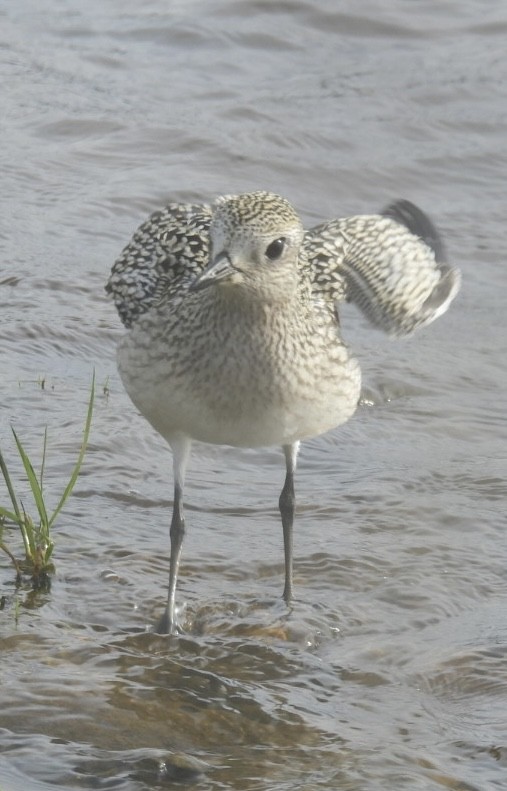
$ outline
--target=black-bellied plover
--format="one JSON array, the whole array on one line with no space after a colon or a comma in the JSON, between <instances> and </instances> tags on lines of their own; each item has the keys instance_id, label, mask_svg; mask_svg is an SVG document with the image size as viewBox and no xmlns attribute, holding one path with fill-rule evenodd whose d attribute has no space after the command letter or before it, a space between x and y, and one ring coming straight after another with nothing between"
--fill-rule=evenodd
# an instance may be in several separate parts
<instances>
[{"instance_id":1,"label":"black-bellied plover","mask_svg":"<svg viewBox=\"0 0 507 791\"><path fill-rule=\"evenodd\" d=\"M323 433L345 422L354 412L359 401L361 378L359 366L341 339L336 303L346 299L353 301L375 325L394 335L407 333L434 320L445 311L459 289L459 271L444 264L440 240L428 217L407 201L396 202L383 213L330 221L305 232L298 214L287 200L272 193L261 191L218 198L212 205L172 204L153 214L138 230L113 267L107 288L128 331L118 345L118 368L125 387L135 405L173 449L174 500L170 534L171 547L168 601L157 631L176 632L175 593L184 532L183 487L192 440L243 447L281 445L285 454L286 476L279 500L285 553L285 600L289 604L292 594L292 532L295 506L294 475L300 441Z\"/></svg>"}]
</instances>

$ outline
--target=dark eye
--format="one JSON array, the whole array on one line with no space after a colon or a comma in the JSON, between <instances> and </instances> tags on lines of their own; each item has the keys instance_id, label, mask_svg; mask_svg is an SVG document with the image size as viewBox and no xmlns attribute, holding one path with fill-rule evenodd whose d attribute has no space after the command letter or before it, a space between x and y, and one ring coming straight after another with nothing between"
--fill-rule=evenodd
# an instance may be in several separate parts
<instances>
[{"instance_id":1,"label":"dark eye","mask_svg":"<svg viewBox=\"0 0 507 791\"><path fill-rule=\"evenodd\" d=\"M282 254L287 240L283 237L277 239L270 243L266 249L265 254L268 259L272 261L277 260Z\"/></svg>"}]
</instances>

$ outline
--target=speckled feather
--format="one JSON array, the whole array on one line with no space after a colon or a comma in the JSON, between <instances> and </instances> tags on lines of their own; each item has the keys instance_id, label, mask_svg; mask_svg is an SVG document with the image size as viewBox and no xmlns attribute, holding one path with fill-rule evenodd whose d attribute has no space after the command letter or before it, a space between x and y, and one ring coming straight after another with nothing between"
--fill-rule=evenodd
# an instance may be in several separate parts
<instances>
[{"instance_id":1,"label":"speckled feather","mask_svg":"<svg viewBox=\"0 0 507 791\"><path fill-rule=\"evenodd\" d=\"M329 221L306 231L301 249L300 262L301 277L309 283L316 299L335 303L347 299L355 303L374 325L393 335L408 334L418 327L429 323L446 310L459 288L459 271L443 263L443 247L438 233L425 215L409 201L398 201L378 215L366 215ZM209 230L212 216L229 197L223 195L214 205L169 203L163 210L154 212L138 229L115 263L106 289L112 295L122 322L128 328L159 299L172 300L175 305L184 297L193 281L210 262Z\"/></svg>"},{"instance_id":2,"label":"speckled feather","mask_svg":"<svg viewBox=\"0 0 507 791\"><path fill-rule=\"evenodd\" d=\"M211 206L203 205L169 203L163 210L154 212L137 230L114 264L106 289L112 296L123 324L128 328L159 299L165 294L176 299L183 296L191 283L209 262L209 229L211 218Z\"/></svg>"}]
</instances>

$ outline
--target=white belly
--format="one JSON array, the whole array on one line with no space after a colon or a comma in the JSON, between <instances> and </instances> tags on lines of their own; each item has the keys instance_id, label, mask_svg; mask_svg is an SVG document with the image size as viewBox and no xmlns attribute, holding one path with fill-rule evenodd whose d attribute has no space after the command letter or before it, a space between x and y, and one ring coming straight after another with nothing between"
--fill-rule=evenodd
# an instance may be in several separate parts
<instances>
[{"instance_id":1,"label":"white belly","mask_svg":"<svg viewBox=\"0 0 507 791\"><path fill-rule=\"evenodd\" d=\"M119 369L126 389L134 403L159 433L169 441L179 432L201 442L246 447L281 445L321 434L346 421L356 409L360 390L360 371L357 362L344 350L343 359L329 370L318 368L309 374L299 370L286 360L282 370L274 370L269 377L265 371L253 370L240 362L235 366L233 361L228 361L204 378L198 370L179 375L170 361L162 360L155 363L136 353L126 343L119 347Z\"/></svg>"}]
</instances>

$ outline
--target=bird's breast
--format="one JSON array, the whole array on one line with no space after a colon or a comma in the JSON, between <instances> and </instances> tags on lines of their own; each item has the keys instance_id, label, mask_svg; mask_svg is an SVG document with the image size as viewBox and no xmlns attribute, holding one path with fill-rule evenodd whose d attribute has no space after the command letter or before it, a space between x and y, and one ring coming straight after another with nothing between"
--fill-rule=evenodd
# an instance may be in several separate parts
<instances>
[{"instance_id":1,"label":"bird's breast","mask_svg":"<svg viewBox=\"0 0 507 791\"><path fill-rule=\"evenodd\" d=\"M171 315L164 323L156 313L144 316L119 345L119 370L128 393L140 410L160 433L168 439L177 432L182 432L199 441L249 447L290 443L303 438L318 435L347 420L354 411L359 397L360 379L359 367L333 329L315 322L302 321L299 313L274 309L255 316L238 313L217 316L212 312L187 310L184 316Z\"/></svg>"}]
</instances>

